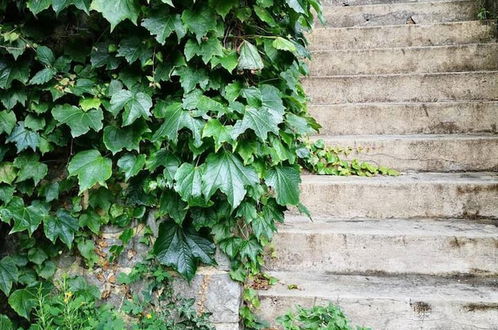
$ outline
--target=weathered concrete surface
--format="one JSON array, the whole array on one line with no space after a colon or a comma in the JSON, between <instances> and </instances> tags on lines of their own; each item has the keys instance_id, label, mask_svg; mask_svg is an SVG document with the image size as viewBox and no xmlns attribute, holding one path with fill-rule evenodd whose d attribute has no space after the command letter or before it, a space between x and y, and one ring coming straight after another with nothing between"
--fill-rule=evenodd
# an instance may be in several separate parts
<instances>
[{"instance_id":1,"label":"weathered concrete surface","mask_svg":"<svg viewBox=\"0 0 498 330\"><path fill-rule=\"evenodd\" d=\"M458 135L454 134L438 135L425 135L368 135L316 136L315 138L323 139L328 146L351 147L359 152L354 151L347 156L343 156L344 159L357 159L379 165L394 168L401 171L440 172L469 171L493 171L498 170L498 135Z\"/></svg>"},{"instance_id":2,"label":"weathered concrete surface","mask_svg":"<svg viewBox=\"0 0 498 330\"><path fill-rule=\"evenodd\" d=\"M320 105L309 106L309 110L313 117L323 126L319 133L326 135L381 134L415 134L488 133L498 133L498 102L478 102L444 102L422 103L379 103Z\"/></svg>"},{"instance_id":3,"label":"weathered concrete surface","mask_svg":"<svg viewBox=\"0 0 498 330\"><path fill-rule=\"evenodd\" d=\"M416 173L402 175L398 177L375 177L371 178L357 177L339 177L308 175L303 176L301 199L303 204L309 208L315 216L326 215L337 218L375 218L379 219L392 218L472 218L485 217L498 218L498 173Z\"/></svg>"},{"instance_id":4,"label":"weathered concrete surface","mask_svg":"<svg viewBox=\"0 0 498 330\"><path fill-rule=\"evenodd\" d=\"M427 276L402 275L394 277L384 277L353 275L343 275L291 272L272 272L270 274L280 279L280 283L267 291L260 291L262 302L259 315L272 322L276 315L281 315L291 309L297 304L307 307L332 303L339 305L352 320L354 324L368 326L375 330L456 329L463 330L486 329L495 329L498 322L498 293L496 279L477 279L439 278ZM288 290L290 284L297 285L297 290Z\"/></svg>"},{"instance_id":5,"label":"weathered concrete surface","mask_svg":"<svg viewBox=\"0 0 498 330\"><path fill-rule=\"evenodd\" d=\"M303 82L312 104L364 103L365 102L424 102L470 100L498 100L498 71L484 71L482 72L471 72L424 74L411 74L335 76L310 77Z\"/></svg>"},{"instance_id":6,"label":"weathered concrete surface","mask_svg":"<svg viewBox=\"0 0 498 330\"><path fill-rule=\"evenodd\" d=\"M310 64L310 75L315 76L373 74L424 73L474 71L498 70L498 43L487 43L485 44L477 44L442 46L405 47L401 48L381 48L357 50L340 50L318 51L312 54L313 60Z\"/></svg>"},{"instance_id":7,"label":"weathered concrete surface","mask_svg":"<svg viewBox=\"0 0 498 330\"><path fill-rule=\"evenodd\" d=\"M383 4L359 6L328 6L324 7L324 16L327 22L327 26L336 27L367 26L380 25L424 24L474 20L476 17L478 5L477 1L461 1L443 2L439 1L432 3L409 3Z\"/></svg>"},{"instance_id":8,"label":"weathered concrete surface","mask_svg":"<svg viewBox=\"0 0 498 330\"><path fill-rule=\"evenodd\" d=\"M109 251L110 247L115 244L120 244L119 237L122 233L122 229L110 226L103 228L102 234L96 242L98 253L101 258L101 263L97 265L91 270L86 269L81 259L68 255L64 255L60 258L56 276L61 276L62 274L77 275L85 277L87 281L100 289L103 301L117 307L121 306L126 298L133 294L140 294L144 288L145 283L139 282L129 286L117 284L117 277L120 272L129 273L136 264L144 260L149 248L140 242L144 228L142 224L134 228L135 235L115 263L106 262L111 255ZM241 302L242 290L240 285L229 278L229 263L225 256L217 253L216 258L218 267L200 267L196 275L190 284L178 277L173 283L173 288L178 295L185 298L194 298L197 310L201 312L207 312L212 313L210 319L217 330L239 330L239 307Z\"/></svg>"},{"instance_id":9,"label":"weathered concrete surface","mask_svg":"<svg viewBox=\"0 0 498 330\"><path fill-rule=\"evenodd\" d=\"M489 42L494 39L497 24L493 21L468 21L464 22L457 22L426 24L423 25L413 24L382 26L335 28L320 27L319 24L308 37L310 44L310 49L315 50L333 50L378 48L397 47L410 47L468 44Z\"/></svg>"},{"instance_id":10,"label":"weathered concrete surface","mask_svg":"<svg viewBox=\"0 0 498 330\"><path fill-rule=\"evenodd\" d=\"M274 249L271 257L267 258L267 266L270 270L291 271L308 271L312 269L318 272L352 273L356 272L389 274L408 273L436 275L468 274L479 275L498 275L498 227L492 223L486 224L476 223L460 220L442 220L438 221L409 219L373 220L330 220L317 218L312 221L302 222L289 220L286 224L279 226L279 231L273 241ZM373 257L373 250L378 257Z\"/></svg>"}]
</instances>

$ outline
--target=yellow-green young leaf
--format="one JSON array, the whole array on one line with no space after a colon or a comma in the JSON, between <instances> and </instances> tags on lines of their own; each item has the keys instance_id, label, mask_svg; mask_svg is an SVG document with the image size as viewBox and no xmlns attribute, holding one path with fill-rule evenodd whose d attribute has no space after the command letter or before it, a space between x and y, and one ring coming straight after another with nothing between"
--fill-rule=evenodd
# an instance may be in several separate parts
<instances>
[{"instance_id":1,"label":"yellow-green young leaf","mask_svg":"<svg viewBox=\"0 0 498 330\"><path fill-rule=\"evenodd\" d=\"M83 98L85 99L81 99L79 103L81 108L84 110L82 111L87 111L91 109L99 109L99 108L101 104L101 100L98 98Z\"/></svg>"},{"instance_id":2,"label":"yellow-green young leaf","mask_svg":"<svg viewBox=\"0 0 498 330\"><path fill-rule=\"evenodd\" d=\"M77 176L80 188L80 193L92 187L98 183L101 185L106 186L105 181L111 177L112 173L112 160L102 157L98 150L86 150L78 153L73 157L68 166L69 176Z\"/></svg>"},{"instance_id":3,"label":"yellow-green young leaf","mask_svg":"<svg viewBox=\"0 0 498 330\"><path fill-rule=\"evenodd\" d=\"M7 330L14 330L14 326L11 320L5 315L0 314L0 329Z\"/></svg>"},{"instance_id":4,"label":"yellow-green young leaf","mask_svg":"<svg viewBox=\"0 0 498 330\"><path fill-rule=\"evenodd\" d=\"M248 41L244 41L241 46L239 60L238 64L238 68L242 70L245 69L252 70L256 70L263 69L264 67L263 61L256 47Z\"/></svg>"},{"instance_id":5,"label":"yellow-green young leaf","mask_svg":"<svg viewBox=\"0 0 498 330\"><path fill-rule=\"evenodd\" d=\"M9 296L10 291L12 287L13 283L17 282L19 274L17 266L14 261L11 257L7 256L0 260L0 290L7 296Z\"/></svg>"},{"instance_id":6,"label":"yellow-green young leaf","mask_svg":"<svg viewBox=\"0 0 498 330\"><path fill-rule=\"evenodd\" d=\"M128 19L135 24L136 24L140 12L140 8L136 0L93 0L91 4L91 9L95 10L102 13L103 17L107 19L110 23L111 27L111 32L115 27L115 26L126 19Z\"/></svg>"},{"instance_id":7,"label":"yellow-green young leaf","mask_svg":"<svg viewBox=\"0 0 498 330\"><path fill-rule=\"evenodd\" d=\"M278 203L283 206L290 205L297 205L299 202L299 185L301 181L300 177L300 173L298 168L293 166L276 166L269 170L265 179L266 184L274 189L276 193Z\"/></svg>"},{"instance_id":8,"label":"yellow-green young leaf","mask_svg":"<svg viewBox=\"0 0 498 330\"><path fill-rule=\"evenodd\" d=\"M17 176L17 171L13 164L9 162L2 162L4 163L0 163L0 183L5 183L10 185L16 178Z\"/></svg>"},{"instance_id":9,"label":"yellow-green young leaf","mask_svg":"<svg viewBox=\"0 0 498 330\"><path fill-rule=\"evenodd\" d=\"M297 51L296 46L290 41L281 37L277 37L273 42L272 45L277 49L287 51L294 53Z\"/></svg>"}]
</instances>

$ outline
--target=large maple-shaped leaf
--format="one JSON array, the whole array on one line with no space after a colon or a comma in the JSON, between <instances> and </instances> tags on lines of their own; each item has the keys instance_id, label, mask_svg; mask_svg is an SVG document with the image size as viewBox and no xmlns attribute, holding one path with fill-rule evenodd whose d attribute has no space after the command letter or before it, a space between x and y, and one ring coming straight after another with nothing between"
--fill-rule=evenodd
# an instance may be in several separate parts
<instances>
[{"instance_id":1,"label":"large maple-shaped leaf","mask_svg":"<svg viewBox=\"0 0 498 330\"><path fill-rule=\"evenodd\" d=\"M89 14L91 0L52 0L52 7L54 11L58 14L64 9L70 6L70 5L74 5L77 8L84 11L88 14Z\"/></svg>"},{"instance_id":2,"label":"large maple-shaped leaf","mask_svg":"<svg viewBox=\"0 0 498 330\"><path fill-rule=\"evenodd\" d=\"M167 38L174 32L175 32L179 41L185 36L186 32L185 28L181 20L181 16L178 14L172 14L167 11L163 10L153 12L150 16L142 21L142 26L146 28L156 39L160 44L164 45Z\"/></svg>"},{"instance_id":3,"label":"large maple-shaped leaf","mask_svg":"<svg viewBox=\"0 0 498 330\"><path fill-rule=\"evenodd\" d=\"M17 282L19 274L17 266L14 261L11 257L7 256L0 260L0 289L7 297L9 294L13 283Z\"/></svg>"},{"instance_id":4,"label":"large maple-shaped leaf","mask_svg":"<svg viewBox=\"0 0 498 330\"><path fill-rule=\"evenodd\" d=\"M269 170L265 179L266 184L274 189L275 189L278 204L283 206L288 205L295 205L299 204L299 185L301 181L300 177L300 173L298 168L293 166L277 166L270 170Z\"/></svg>"},{"instance_id":5,"label":"large maple-shaped leaf","mask_svg":"<svg viewBox=\"0 0 498 330\"><path fill-rule=\"evenodd\" d=\"M59 105L53 108L52 113L53 117L60 123L68 125L70 127L72 136L77 137L87 133L91 129L97 132L101 130L103 126L102 122L103 118L103 113L101 109L92 109L88 111L84 111L80 108L67 104L63 105Z\"/></svg>"},{"instance_id":6,"label":"large maple-shaped leaf","mask_svg":"<svg viewBox=\"0 0 498 330\"><path fill-rule=\"evenodd\" d=\"M226 195L231 206L235 208L240 204L246 193L245 186L258 184L259 180L256 172L252 167L244 166L238 157L231 153L223 151L219 153L210 155L206 161L206 168L203 175L203 194L207 200L219 189Z\"/></svg>"},{"instance_id":7,"label":"large maple-shaped leaf","mask_svg":"<svg viewBox=\"0 0 498 330\"><path fill-rule=\"evenodd\" d=\"M131 151L134 150L139 151L139 145L142 138L142 133L148 130L146 126L136 122L134 125L120 128L113 126L108 126L104 128L103 141L106 147L114 154L124 149Z\"/></svg>"},{"instance_id":8,"label":"large maple-shaped leaf","mask_svg":"<svg viewBox=\"0 0 498 330\"><path fill-rule=\"evenodd\" d=\"M166 221L161 224L159 228L159 233L154 245L153 251L160 263L174 268L187 279L191 280L195 274L199 262L207 264L214 264L214 259L215 247L213 243L202 237L197 233L192 230L186 230L172 221Z\"/></svg>"},{"instance_id":9,"label":"large maple-shaped leaf","mask_svg":"<svg viewBox=\"0 0 498 330\"><path fill-rule=\"evenodd\" d=\"M192 117L189 111L184 110L181 103L177 102L171 103L161 102L155 109L156 118L164 118L164 122L153 135L153 141L163 137L167 137L171 141L175 143L178 141L178 131L184 128L189 128L193 135L197 147L201 144L201 131L205 121Z\"/></svg>"},{"instance_id":10,"label":"large maple-shaped leaf","mask_svg":"<svg viewBox=\"0 0 498 330\"><path fill-rule=\"evenodd\" d=\"M278 125L283 121L283 118L278 118L271 113L268 109L264 108L255 108L248 105L245 110L243 119L238 121L234 126L232 133L232 137L235 139L241 134L245 132L248 129L252 129L255 133L262 141L266 141L269 132L273 132L274 134L278 135L279 131Z\"/></svg>"},{"instance_id":11,"label":"large maple-shaped leaf","mask_svg":"<svg viewBox=\"0 0 498 330\"><path fill-rule=\"evenodd\" d=\"M136 24L139 15L140 9L138 5L136 0L93 0L91 4L91 9L95 10L99 12L110 22L111 26L111 32L115 27L115 26L126 19L128 19Z\"/></svg>"},{"instance_id":12,"label":"large maple-shaped leaf","mask_svg":"<svg viewBox=\"0 0 498 330\"><path fill-rule=\"evenodd\" d=\"M122 109L124 108L123 117L123 126L131 125L134 121L140 117L147 119L151 116L150 109L152 106L152 100L150 96L142 92L134 93L130 91L126 90L120 90L113 95L110 102L111 104L110 111L115 115Z\"/></svg>"},{"instance_id":13,"label":"large maple-shaped leaf","mask_svg":"<svg viewBox=\"0 0 498 330\"><path fill-rule=\"evenodd\" d=\"M69 214L67 211L61 209L57 211L56 216L50 216L45 218L44 223L44 230L45 236L50 239L54 244L58 237L64 244L71 248L74 238L74 234L79 230L78 220Z\"/></svg>"},{"instance_id":14,"label":"large maple-shaped leaf","mask_svg":"<svg viewBox=\"0 0 498 330\"><path fill-rule=\"evenodd\" d=\"M92 187L98 183L105 186L105 181L111 177L112 173L112 160L102 157L98 150L88 150L80 152L73 157L68 166L69 176L77 176L78 178L80 189L80 193Z\"/></svg>"},{"instance_id":15,"label":"large maple-shaped leaf","mask_svg":"<svg viewBox=\"0 0 498 330\"><path fill-rule=\"evenodd\" d=\"M233 127L228 125L224 125L217 119L210 119L206 124L203 129L202 137L213 137L215 144L215 151L218 151L221 147L223 143L232 141L231 133Z\"/></svg>"},{"instance_id":16,"label":"large maple-shaped leaf","mask_svg":"<svg viewBox=\"0 0 498 330\"><path fill-rule=\"evenodd\" d=\"M240 53L238 65L239 69L257 70L265 68L264 67L263 61L257 49L254 45L247 41L244 41L240 49Z\"/></svg>"},{"instance_id":17,"label":"large maple-shaped leaf","mask_svg":"<svg viewBox=\"0 0 498 330\"><path fill-rule=\"evenodd\" d=\"M19 170L17 174L17 182L21 182L32 178L36 186L47 174L48 172L48 167L46 164L39 162L39 157L37 154L33 154L29 155L23 154L16 158L13 163Z\"/></svg>"},{"instance_id":18,"label":"large maple-shaped leaf","mask_svg":"<svg viewBox=\"0 0 498 330\"><path fill-rule=\"evenodd\" d=\"M7 212L4 214L13 221L13 226L10 233L23 232L21 231L27 230L30 236L35 231L42 222L48 215L48 211L39 201L35 201L27 207L24 204L23 200L17 197L11 201L6 209Z\"/></svg>"},{"instance_id":19,"label":"large maple-shaped leaf","mask_svg":"<svg viewBox=\"0 0 498 330\"><path fill-rule=\"evenodd\" d=\"M6 140L6 142L15 142L18 153L30 147L35 152L40 142L40 138L39 134L28 129L26 129L23 121L19 121L14 129Z\"/></svg>"}]
</instances>

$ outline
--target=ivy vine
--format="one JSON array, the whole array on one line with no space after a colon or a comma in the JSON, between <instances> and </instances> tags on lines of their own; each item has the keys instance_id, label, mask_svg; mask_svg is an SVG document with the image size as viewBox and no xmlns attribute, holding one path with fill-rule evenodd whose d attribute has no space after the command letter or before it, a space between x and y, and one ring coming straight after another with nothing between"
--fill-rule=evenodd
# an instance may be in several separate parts
<instances>
[{"instance_id":1,"label":"ivy vine","mask_svg":"<svg viewBox=\"0 0 498 330\"><path fill-rule=\"evenodd\" d=\"M322 15L319 0L0 0L0 229L3 241L0 269L0 289L5 297L18 296L52 277L56 269L54 258L63 252L76 248L90 266L99 260L94 255L94 237L103 225L116 225L127 229L134 223L153 219L160 228L152 251L159 262L176 270L187 279L191 279L200 263L214 264L215 245L231 258L233 279L243 281L261 271L263 249L276 230L276 223L283 221L283 213L290 204L305 210L299 202L300 162L307 154L303 136L315 132L320 126L307 114L305 94L299 80L308 71L304 60L309 57L304 34L313 26L313 12ZM30 319L30 310L25 306L20 316Z\"/></svg>"}]
</instances>

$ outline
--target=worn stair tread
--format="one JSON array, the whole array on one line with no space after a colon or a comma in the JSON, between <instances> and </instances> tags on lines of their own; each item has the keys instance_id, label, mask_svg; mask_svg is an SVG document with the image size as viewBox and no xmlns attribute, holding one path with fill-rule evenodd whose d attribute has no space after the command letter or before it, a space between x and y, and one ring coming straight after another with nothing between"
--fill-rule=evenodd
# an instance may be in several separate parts
<instances>
[{"instance_id":1,"label":"worn stair tread","mask_svg":"<svg viewBox=\"0 0 498 330\"><path fill-rule=\"evenodd\" d=\"M478 100L493 101L498 100L498 70L493 71L449 72L431 73L407 73L372 75L337 75L313 77L309 77L304 80L304 87L310 97L312 105L321 104L363 103L382 102L424 102Z\"/></svg>"},{"instance_id":2,"label":"worn stair tread","mask_svg":"<svg viewBox=\"0 0 498 330\"><path fill-rule=\"evenodd\" d=\"M340 219L330 219L326 217L320 217L310 221L304 222L302 218L290 219L294 216L288 216L285 223L279 226L279 233L327 234L332 233L355 234L362 235L401 236L450 237L481 238L489 238L498 239L498 227L492 223L480 223L459 219L450 220L446 219L432 220L434 219L366 219L362 220Z\"/></svg>"},{"instance_id":3,"label":"worn stair tread","mask_svg":"<svg viewBox=\"0 0 498 330\"><path fill-rule=\"evenodd\" d=\"M368 135L321 135L316 135L311 138L316 139L322 139L328 141L349 141L356 140L360 142L362 141L377 140L383 141L400 140L429 140L427 141L436 140L498 140L498 135L494 134L477 133L475 134L430 134L390 135L384 134L374 135L376 134Z\"/></svg>"},{"instance_id":4,"label":"worn stair tread","mask_svg":"<svg viewBox=\"0 0 498 330\"><path fill-rule=\"evenodd\" d=\"M440 1L436 2L422 2L406 3L376 4L353 6L324 6L323 14L327 21L325 25L338 27L374 25L420 24L471 20L475 18L478 4L474 1Z\"/></svg>"},{"instance_id":5,"label":"worn stair tread","mask_svg":"<svg viewBox=\"0 0 498 330\"><path fill-rule=\"evenodd\" d=\"M449 0L322 0L322 6L356 6L360 5L379 4L405 3L410 3L431 2L436 2L440 1L442 2L446 2ZM454 1L468 1L466 0L451 0Z\"/></svg>"},{"instance_id":6,"label":"worn stair tread","mask_svg":"<svg viewBox=\"0 0 498 330\"><path fill-rule=\"evenodd\" d=\"M276 296L319 297L334 300L349 298L367 299L371 298L400 300L404 301L408 299L427 302L442 301L454 301L481 304L485 303L494 304L498 301L497 279L481 278L461 279L419 275L379 276L351 275L344 275L302 272L280 272L276 271L268 273L280 281L267 290L260 290L259 293L261 297ZM298 289L289 289L288 285L296 285Z\"/></svg>"},{"instance_id":7,"label":"worn stair tread","mask_svg":"<svg viewBox=\"0 0 498 330\"><path fill-rule=\"evenodd\" d=\"M332 104L310 105L309 110L311 114L322 126L320 133L326 135L380 134L435 134L476 133L498 133L498 101L451 101L449 102L405 102Z\"/></svg>"},{"instance_id":8,"label":"worn stair tread","mask_svg":"<svg viewBox=\"0 0 498 330\"><path fill-rule=\"evenodd\" d=\"M498 43L473 43L475 44L457 45L422 46L342 50L321 50L312 52L312 60L310 64L310 76L317 76L361 74L419 73L449 72L498 70Z\"/></svg>"},{"instance_id":9,"label":"worn stair tread","mask_svg":"<svg viewBox=\"0 0 498 330\"><path fill-rule=\"evenodd\" d=\"M469 20L469 21L423 24L390 25L374 26L332 27L316 26L312 33L307 36L310 43L310 50L345 49L360 49L393 47L416 46L447 45L456 45L491 41L495 39L496 22L491 20L480 21L476 20Z\"/></svg>"}]
</instances>

